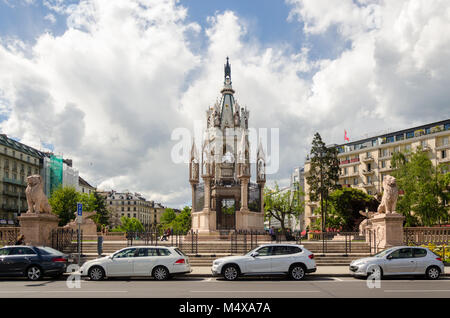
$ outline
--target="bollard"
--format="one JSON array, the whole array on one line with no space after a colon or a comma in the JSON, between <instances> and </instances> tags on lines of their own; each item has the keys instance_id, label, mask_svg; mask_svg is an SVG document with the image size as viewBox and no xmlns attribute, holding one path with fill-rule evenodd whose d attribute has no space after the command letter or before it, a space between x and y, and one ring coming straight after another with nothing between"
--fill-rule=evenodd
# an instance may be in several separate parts
<instances>
[{"instance_id":1,"label":"bollard","mask_svg":"<svg viewBox=\"0 0 450 318\"><path fill-rule=\"evenodd\" d=\"M103 236L98 236L97 241L97 247L98 255L101 256L102 256L103 250Z\"/></svg>"}]
</instances>

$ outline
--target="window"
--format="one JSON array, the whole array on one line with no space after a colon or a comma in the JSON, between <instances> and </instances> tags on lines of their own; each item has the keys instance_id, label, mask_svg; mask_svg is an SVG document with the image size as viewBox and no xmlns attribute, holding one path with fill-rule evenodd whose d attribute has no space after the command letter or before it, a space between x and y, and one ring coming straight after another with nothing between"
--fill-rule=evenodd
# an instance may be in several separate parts
<instances>
[{"instance_id":1,"label":"window","mask_svg":"<svg viewBox=\"0 0 450 318\"><path fill-rule=\"evenodd\" d=\"M0 249L0 256L2 256L9 255L9 254L11 250L11 248L4 248Z\"/></svg>"},{"instance_id":2,"label":"window","mask_svg":"<svg viewBox=\"0 0 450 318\"><path fill-rule=\"evenodd\" d=\"M415 137L414 136L414 131L411 131L406 133L406 137L407 139Z\"/></svg>"},{"instance_id":3,"label":"window","mask_svg":"<svg viewBox=\"0 0 450 318\"><path fill-rule=\"evenodd\" d=\"M112 256L115 258L127 258L134 257L136 252L136 248L129 248L131 249L126 249L122 251L120 251Z\"/></svg>"},{"instance_id":4,"label":"window","mask_svg":"<svg viewBox=\"0 0 450 318\"><path fill-rule=\"evenodd\" d=\"M409 144L407 145L405 145L405 151L409 152L410 150L411 152L411 145Z\"/></svg>"},{"instance_id":5,"label":"window","mask_svg":"<svg viewBox=\"0 0 450 318\"><path fill-rule=\"evenodd\" d=\"M157 251L159 256L170 256L171 254L169 250L164 248L158 248Z\"/></svg>"},{"instance_id":6,"label":"window","mask_svg":"<svg viewBox=\"0 0 450 318\"><path fill-rule=\"evenodd\" d=\"M442 145L446 145L445 146L449 144L449 138L448 137L444 137L442 140Z\"/></svg>"},{"instance_id":7,"label":"window","mask_svg":"<svg viewBox=\"0 0 450 318\"><path fill-rule=\"evenodd\" d=\"M399 249L390 254L390 257L394 259L411 258L413 257L412 248L403 248Z\"/></svg>"},{"instance_id":8,"label":"window","mask_svg":"<svg viewBox=\"0 0 450 318\"><path fill-rule=\"evenodd\" d=\"M8 255L36 255L37 253L32 249L28 247L16 247L12 248L10 254Z\"/></svg>"},{"instance_id":9,"label":"window","mask_svg":"<svg viewBox=\"0 0 450 318\"><path fill-rule=\"evenodd\" d=\"M270 246L266 246L261 248L256 251L257 252L259 253L259 256L269 256L273 255L271 253L271 248Z\"/></svg>"},{"instance_id":10,"label":"window","mask_svg":"<svg viewBox=\"0 0 450 318\"><path fill-rule=\"evenodd\" d=\"M145 257L158 256L156 249L157 248L140 248L136 256L137 257Z\"/></svg>"},{"instance_id":11,"label":"window","mask_svg":"<svg viewBox=\"0 0 450 318\"><path fill-rule=\"evenodd\" d=\"M444 151L441 151L441 158L443 159L447 157L446 150L442 150Z\"/></svg>"},{"instance_id":12,"label":"window","mask_svg":"<svg viewBox=\"0 0 450 318\"><path fill-rule=\"evenodd\" d=\"M352 184L357 185L358 185L358 178L354 178L354 183Z\"/></svg>"},{"instance_id":13,"label":"window","mask_svg":"<svg viewBox=\"0 0 450 318\"><path fill-rule=\"evenodd\" d=\"M427 141L426 140L422 140L421 143L422 148L426 148L428 145Z\"/></svg>"},{"instance_id":14,"label":"window","mask_svg":"<svg viewBox=\"0 0 450 318\"><path fill-rule=\"evenodd\" d=\"M371 176L367 176L367 183L370 184L372 183L372 177Z\"/></svg>"},{"instance_id":15,"label":"window","mask_svg":"<svg viewBox=\"0 0 450 318\"><path fill-rule=\"evenodd\" d=\"M353 168L353 172L356 173L358 172L358 166L355 165Z\"/></svg>"},{"instance_id":16,"label":"window","mask_svg":"<svg viewBox=\"0 0 450 318\"><path fill-rule=\"evenodd\" d=\"M275 246L273 250L272 255L286 255L300 253L303 251L300 248L292 246Z\"/></svg>"},{"instance_id":17,"label":"window","mask_svg":"<svg viewBox=\"0 0 450 318\"><path fill-rule=\"evenodd\" d=\"M414 258L418 258L425 257L427 255L427 251L425 249L419 248L414 248L413 250Z\"/></svg>"},{"instance_id":18,"label":"window","mask_svg":"<svg viewBox=\"0 0 450 318\"><path fill-rule=\"evenodd\" d=\"M386 161L382 160L384 161L381 161L381 168L385 168L386 166Z\"/></svg>"},{"instance_id":19,"label":"window","mask_svg":"<svg viewBox=\"0 0 450 318\"><path fill-rule=\"evenodd\" d=\"M396 135L395 139L397 140L395 141L400 141L404 139L404 135L402 134L398 134L399 135Z\"/></svg>"}]
</instances>

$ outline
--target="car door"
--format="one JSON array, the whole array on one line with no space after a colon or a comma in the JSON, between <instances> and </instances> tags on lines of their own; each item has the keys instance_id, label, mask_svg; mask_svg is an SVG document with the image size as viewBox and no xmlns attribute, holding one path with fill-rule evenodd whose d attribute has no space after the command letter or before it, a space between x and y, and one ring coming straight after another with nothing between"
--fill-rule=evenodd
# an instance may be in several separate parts
<instances>
[{"instance_id":1,"label":"car door","mask_svg":"<svg viewBox=\"0 0 450 318\"><path fill-rule=\"evenodd\" d=\"M291 246L287 246L281 245L279 246L275 246L274 245L272 254L273 256L271 259L271 272L278 273L284 273L289 271L289 267L293 262L293 250Z\"/></svg>"},{"instance_id":2,"label":"car door","mask_svg":"<svg viewBox=\"0 0 450 318\"><path fill-rule=\"evenodd\" d=\"M256 250L258 256L248 258L246 266L247 272L248 273L270 273L271 271L271 260L273 256L272 255L272 246L266 246Z\"/></svg>"},{"instance_id":3,"label":"car door","mask_svg":"<svg viewBox=\"0 0 450 318\"><path fill-rule=\"evenodd\" d=\"M127 248L113 255L111 261L106 266L107 276L133 276L133 265L134 257L136 252L136 248Z\"/></svg>"},{"instance_id":4,"label":"car door","mask_svg":"<svg viewBox=\"0 0 450 318\"><path fill-rule=\"evenodd\" d=\"M10 252L8 256L7 255L8 261L8 271L12 274L20 274L24 273L27 267L32 263L39 263L39 257L36 251L29 247L12 247Z\"/></svg>"},{"instance_id":5,"label":"car door","mask_svg":"<svg viewBox=\"0 0 450 318\"><path fill-rule=\"evenodd\" d=\"M401 248L394 251L387 256L384 271L387 274L405 274L414 273L416 266L416 261L413 256L412 248Z\"/></svg>"},{"instance_id":6,"label":"car door","mask_svg":"<svg viewBox=\"0 0 450 318\"><path fill-rule=\"evenodd\" d=\"M158 256L156 248L139 248L134 258L133 263L133 271L135 276L148 276L150 275Z\"/></svg>"},{"instance_id":7,"label":"car door","mask_svg":"<svg viewBox=\"0 0 450 318\"><path fill-rule=\"evenodd\" d=\"M11 248L1 248L0 251L0 275L7 275L8 273L8 264L7 257L9 254L11 250Z\"/></svg>"},{"instance_id":8,"label":"car door","mask_svg":"<svg viewBox=\"0 0 450 318\"><path fill-rule=\"evenodd\" d=\"M413 255L416 262L416 264L415 273L422 274L424 274L429 264L429 260L427 256L427 250L423 248L413 248Z\"/></svg>"}]
</instances>

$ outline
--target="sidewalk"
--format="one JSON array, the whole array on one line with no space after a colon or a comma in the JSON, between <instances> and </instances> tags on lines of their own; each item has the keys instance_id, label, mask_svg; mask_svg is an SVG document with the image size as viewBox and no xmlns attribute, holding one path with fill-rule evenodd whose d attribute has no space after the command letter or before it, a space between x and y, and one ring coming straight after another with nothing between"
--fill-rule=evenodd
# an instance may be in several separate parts
<instances>
[{"instance_id":1,"label":"sidewalk","mask_svg":"<svg viewBox=\"0 0 450 318\"><path fill-rule=\"evenodd\" d=\"M321 277L353 277L349 272L349 266L321 266L317 267L317 271L315 273L307 274L312 276ZM212 277L211 268L209 267L192 267L193 271L189 274L186 275L189 277ZM446 277L450 276L450 268L446 266L446 273L441 276L446 276Z\"/></svg>"}]
</instances>

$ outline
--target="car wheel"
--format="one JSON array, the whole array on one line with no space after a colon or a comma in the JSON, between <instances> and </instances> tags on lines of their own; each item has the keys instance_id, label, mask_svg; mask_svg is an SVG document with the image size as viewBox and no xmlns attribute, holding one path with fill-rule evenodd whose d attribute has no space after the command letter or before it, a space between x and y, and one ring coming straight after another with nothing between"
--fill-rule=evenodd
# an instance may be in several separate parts
<instances>
[{"instance_id":1,"label":"car wheel","mask_svg":"<svg viewBox=\"0 0 450 318\"><path fill-rule=\"evenodd\" d=\"M431 280L435 280L439 278L440 276L440 270L439 268L435 266L430 266L432 267L427 268L426 273L426 277Z\"/></svg>"},{"instance_id":2,"label":"car wheel","mask_svg":"<svg viewBox=\"0 0 450 318\"><path fill-rule=\"evenodd\" d=\"M376 279L382 279L383 275L383 274L382 270L380 266L373 266L368 270L367 275L368 277L372 277Z\"/></svg>"},{"instance_id":3,"label":"car wheel","mask_svg":"<svg viewBox=\"0 0 450 318\"><path fill-rule=\"evenodd\" d=\"M290 270L289 273L290 277L294 280L302 280L305 276L305 270L304 266L300 265L293 265Z\"/></svg>"},{"instance_id":4,"label":"car wheel","mask_svg":"<svg viewBox=\"0 0 450 318\"><path fill-rule=\"evenodd\" d=\"M154 269L152 277L153 275L155 279L160 281L168 279L170 275L168 269L162 266L158 266L158 267Z\"/></svg>"},{"instance_id":5,"label":"car wheel","mask_svg":"<svg viewBox=\"0 0 450 318\"><path fill-rule=\"evenodd\" d=\"M224 268L223 273L223 275L225 279L229 281L233 281L237 279L239 275L239 272L236 266L234 265L228 265Z\"/></svg>"},{"instance_id":6,"label":"car wheel","mask_svg":"<svg viewBox=\"0 0 450 318\"><path fill-rule=\"evenodd\" d=\"M34 265L32 266L30 266L27 270L27 278L30 280L35 281L40 279L41 277L42 279L42 271L39 266Z\"/></svg>"},{"instance_id":7,"label":"car wheel","mask_svg":"<svg viewBox=\"0 0 450 318\"><path fill-rule=\"evenodd\" d=\"M93 266L95 267L90 268L88 274L88 275L92 281L99 281L104 279L105 275L104 269L98 266Z\"/></svg>"}]
</instances>

